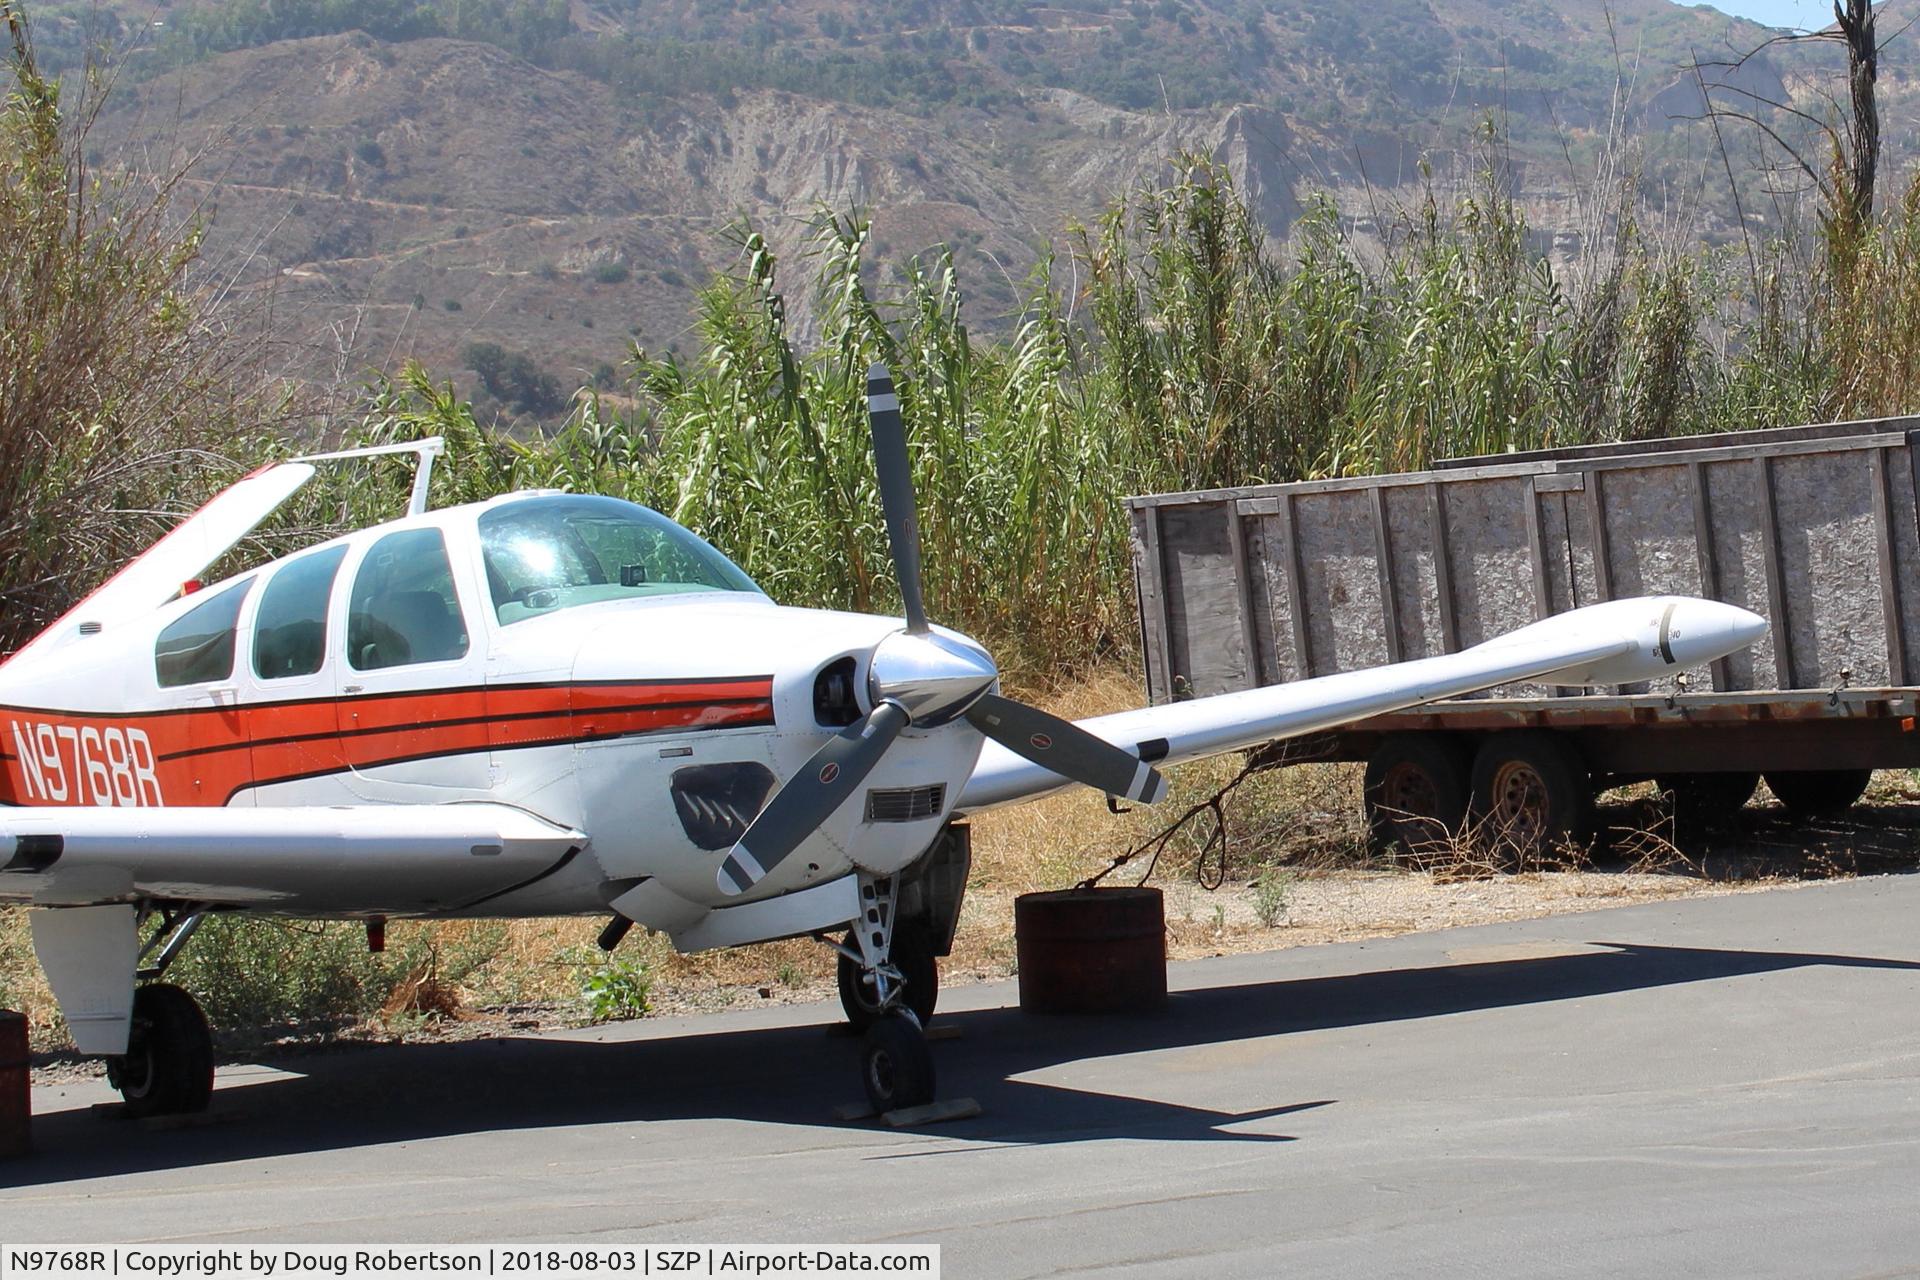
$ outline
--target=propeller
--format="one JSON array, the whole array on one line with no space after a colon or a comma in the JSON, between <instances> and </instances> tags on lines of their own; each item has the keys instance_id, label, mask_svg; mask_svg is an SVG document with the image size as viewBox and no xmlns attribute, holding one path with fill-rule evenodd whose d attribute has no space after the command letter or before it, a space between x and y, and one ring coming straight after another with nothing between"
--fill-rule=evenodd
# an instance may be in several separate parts
<instances>
[{"instance_id":1,"label":"propeller","mask_svg":"<svg viewBox=\"0 0 1920 1280\"><path fill-rule=\"evenodd\" d=\"M989 738L1018 755L1063 776L1115 796L1146 804L1158 804L1167 794L1166 779L1147 762L1099 738L1075 724L1018 701L989 693L981 695L964 713L968 722Z\"/></svg>"},{"instance_id":2,"label":"propeller","mask_svg":"<svg viewBox=\"0 0 1920 1280\"><path fill-rule=\"evenodd\" d=\"M920 549L917 522L917 503L898 396L885 365L876 363L868 370L867 387L869 421L882 507L909 633L917 635L929 632L922 595Z\"/></svg>"},{"instance_id":3,"label":"propeller","mask_svg":"<svg viewBox=\"0 0 1920 1280\"><path fill-rule=\"evenodd\" d=\"M721 891L730 895L746 891L789 854L851 796L910 719L898 704L883 701L864 719L828 741L773 797L721 864L716 880Z\"/></svg>"},{"instance_id":4,"label":"propeller","mask_svg":"<svg viewBox=\"0 0 1920 1280\"><path fill-rule=\"evenodd\" d=\"M877 477L892 558L904 606L905 628L883 638L870 655L867 674L873 711L829 741L777 791L718 867L715 884L727 897L744 893L778 866L854 794L904 729L931 729L962 718L977 731L1011 751L1062 776L1121 798L1152 804L1166 797L1166 781L1149 763L1059 717L991 692L999 674L988 654L970 639L931 629L924 609L915 491L898 397L886 366L875 363L867 374L867 395Z\"/></svg>"}]
</instances>

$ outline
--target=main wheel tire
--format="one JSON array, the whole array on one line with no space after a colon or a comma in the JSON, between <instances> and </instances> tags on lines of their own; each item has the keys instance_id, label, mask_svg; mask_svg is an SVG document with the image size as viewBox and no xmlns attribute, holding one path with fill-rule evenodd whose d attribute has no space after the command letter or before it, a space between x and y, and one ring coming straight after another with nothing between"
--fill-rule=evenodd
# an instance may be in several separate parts
<instances>
[{"instance_id":1,"label":"main wheel tire","mask_svg":"<svg viewBox=\"0 0 1920 1280\"><path fill-rule=\"evenodd\" d=\"M1593 796L1591 780L1583 758L1569 739L1554 732L1528 730L1497 733L1486 739L1476 753L1471 773L1471 815L1477 834L1502 868L1517 869L1565 845L1585 849L1593 839Z\"/></svg>"},{"instance_id":2,"label":"main wheel tire","mask_svg":"<svg viewBox=\"0 0 1920 1280\"><path fill-rule=\"evenodd\" d=\"M938 998L938 967L929 930L917 920L902 920L895 929L891 951L892 962L901 970L904 981L903 1002L924 1026L933 1016ZM883 1016L874 996L874 990L861 965L842 954L837 965L838 989L847 1020L856 1030L865 1031ZM850 933L844 943L849 948L858 951L856 938Z\"/></svg>"},{"instance_id":3,"label":"main wheel tire","mask_svg":"<svg viewBox=\"0 0 1920 1280\"><path fill-rule=\"evenodd\" d=\"M134 1118L206 1111L212 1095L214 1066L210 1028L195 999L182 988L169 984L150 984L135 991L127 1055L109 1061L110 1082L122 1094L128 1114Z\"/></svg>"},{"instance_id":4,"label":"main wheel tire","mask_svg":"<svg viewBox=\"0 0 1920 1280\"><path fill-rule=\"evenodd\" d=\"M1851 808L1860 798L1871 781L1872 770L1815 770L1769 771L1765 775L1769 790L1796 817L1820 817L1837 815Z\"/></svg>"},{"instance_id":5,"label":"main wheel tire","mask_svg":"<svg viewBox=\"0 0 1920 1280\"><path fill-rule=\"evenodd\" d=\"M1396 733L1383 738L1367 761L1362 805L1375 851L1417 861L1448 849L1465 822L1470 799L1471 751L1451 733Z\"/></svg>"},{"instance_id":6,"label":"main wheel tire","mask_svg":"<svg viewBox=\"0 0 1920 1280\"><path fill-rule=\"evenodd\" d=\"M1676 831L1706 830L1727 826L1752 797L1758 786L1760 775L1756 772L1695 772L1660 776L1655 780L1659 790L1668 797Z\"/></svg>"},{"instance_id":7,"label":"main wheel tire","mask_svg":"<svg viewBox=\"0 0 1920 1280\"><path fill-rule=\"evenodd\" d=\"M862 1080L869 1101L876 1112L884 1113L931 1103L935 1092L935 1072L931 1054L920 1024L907 1012L891 1012L868 1027L862 1046Z\"/></svg>"}]
</instances>

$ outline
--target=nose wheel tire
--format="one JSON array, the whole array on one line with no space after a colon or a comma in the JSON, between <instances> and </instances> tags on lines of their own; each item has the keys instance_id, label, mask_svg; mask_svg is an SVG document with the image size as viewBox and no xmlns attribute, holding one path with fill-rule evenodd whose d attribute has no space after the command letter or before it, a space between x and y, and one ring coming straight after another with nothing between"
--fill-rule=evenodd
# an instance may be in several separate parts
<instances>
[{"instance_id":1,"label":"nose wheel tire","mask_svg":"<svg viewBox=\"0 0 1920 1280\"><path fill-rule=\"evenodd\" d=\"M883 1113L928 1104L934 1100L935 1074L931 1054L919 1023L909 1012L895 1011L876 1019L867 1030L862 1045L862 1080L868 1100L876 1112Z\"/></svg>"},{"instance_id":2,"label":"nose wheel tire","mask_svg":"<svg viewBox=\"0 0 1920 1280\"><path fill-rule=\"evenodd\" d=\"M890 960L901 972L904 982L900 1001L924 1025L934 1013L938 995L938 971L931 935L924 925L914 920L902 920L895 928L890 947ZM874 985L859 963L842 953L837 966L838 990L849 1025L862 1032L873 1026L885 1013L877 1003ZM845 946L857 950L856 940L849 934Z\"/></svg>"},{"instance_id":3,"label":"nose wheel tire","mask_svg":"<svg viewBox=\"0 0 1920 1280\"><path fill-rule=\"evenodd\" d=\"M214 1069L212 1042L208 1023L193 997L177 985L154 983L135 991L127 1054L108 1060L109 1082L122 1094L128 1115L134 1118L205 1111L211 1100Z\"/></svg>"}]
</instances>

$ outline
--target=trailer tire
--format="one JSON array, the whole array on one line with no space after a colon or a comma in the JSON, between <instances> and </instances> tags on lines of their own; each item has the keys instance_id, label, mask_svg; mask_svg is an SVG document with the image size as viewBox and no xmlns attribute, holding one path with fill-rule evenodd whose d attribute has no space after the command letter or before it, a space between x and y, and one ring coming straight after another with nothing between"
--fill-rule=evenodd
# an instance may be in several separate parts
<instances>
[{"instance_id":1,"label":"trailer tire","mask_svg":"<svg viewBox=\"0 0 1920 1280\"><path fill-rule=\"evenodd\" d=\"M1768 771L1765 776L1770 790L1790 813L1800 818L1834 816L1847 811L1858 801L1871 781L1872 771L1865 769L1850 770L1806 770Z\"/></svg>"},{"instance_id":2,"label":"trailer tire","mask_svg":"<svg viewBox=\"0 0 1920 1280\"><path fill-rule=\"evenodd\" d=\"M1677 833L1716 829L1730 824L1756 791L1760 778L1759 772L1705 772L1662 775L1656 779L1656 786L1668 799Z\"/></svg>"},{"instance_id":3,"label":"trailer tire","mask_svg":"<svg viewBox=\"0 0 1920 1280\"><path fill-rule=\"evenodd\" d=\"M1375 852L1417 862L1447 849L1465 822L1470 796L1471 751L1457 736L1443 732L1395 733L1383 738L1366 763L1362 806Z\"/></svg>"},{"instance_id":4,"label":"trailer tire","mask_svg":"<svg viewBox=\"0 0 1920 1280\"><path fill-rule=\"evenodd\" d=\"M1549 731L1523 730L1497 733L1487 738L1476 752L1471 773L1471 819L1483 847L1501 869L1517 870L1568 844L1584 852L1593 839L1594 810L1592 784L1584 758L1569 737Z\"/></svg>"}]
</instances>

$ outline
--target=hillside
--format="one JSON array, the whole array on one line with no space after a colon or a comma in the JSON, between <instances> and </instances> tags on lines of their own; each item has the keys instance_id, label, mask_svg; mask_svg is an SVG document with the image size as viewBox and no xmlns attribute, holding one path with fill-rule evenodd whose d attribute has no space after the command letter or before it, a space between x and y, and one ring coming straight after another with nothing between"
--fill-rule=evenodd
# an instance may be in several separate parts
<instances>
[{"instance_id":1,"label":"hillside","mask_svg":"<svg viewBox=\"0 0 1920 1280\"><path fill-rule=\"evenodd\" d=\"M1572 202L1605 146L1617 93L1653 187L1711 237L1733 234L1719 157L1697 116L1700 90L1681 64L1760 44L1762 29L1665 0L1394 0L1364 5L1178 0L1056 8L1009 0L889 0L857 7L837 0L487 0L441 9L367 0L210 4L106 10L121 30L159 33L139 50L96 146L175 145L205 152L195 176L210 216L209 256L219 271L271 303L296 369L321 378L392 367L409 354L451 372L477 341L525 354L561 388L612 372L633 340L659 351L682 343L696 287L735 260L723 229L744 214L790 262L818 205L874 213L872 260L887 270L941 242L955 247L975 326L990 330L1017 308L1024 272L1073 219L1089 219L1182 146L1210 151L1228 164L1275 236L1285 237L1311 194L1328 191L1363 239L1383 210L1415 191L1423 155L1445 176L1489 114L1503 122L1518 188L1545 246L1578 250ZM1828 55L1794 47L1748 62L1742 83L1768 96L1804 93ZM71 54L83 19L56 7L36 14L42 39ZM1906 101L1911 84L1897 44L1882 67L1886 103ZM1912 113L1885 106L1891 152L1911 150Z\"/></svg>"}]
</instances>

